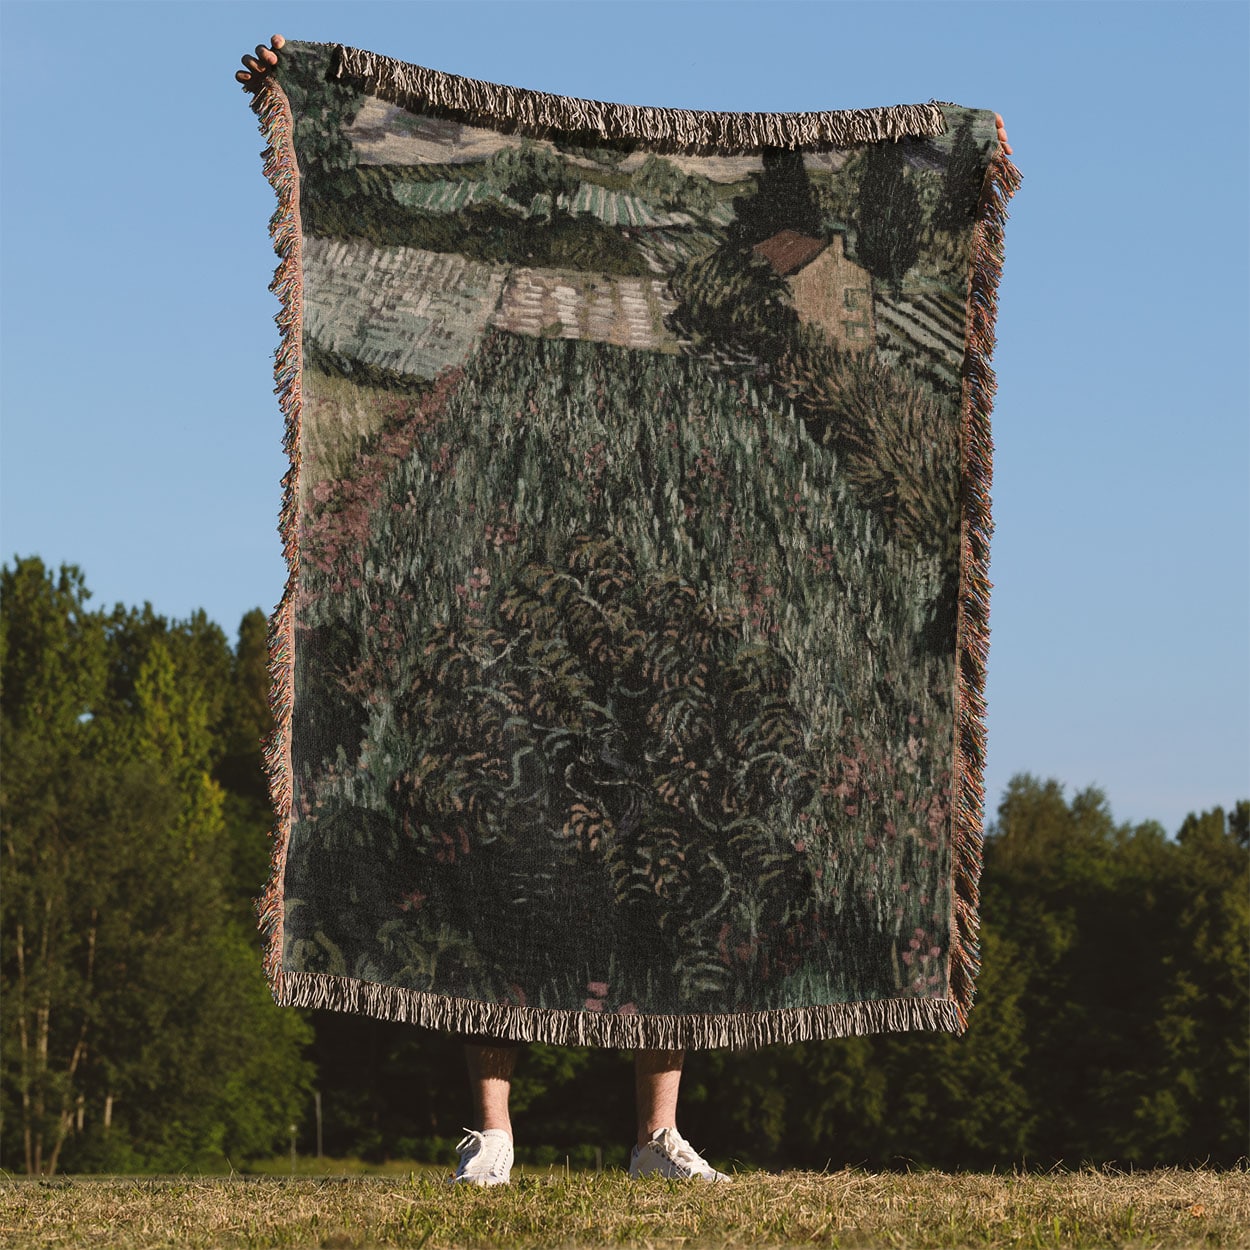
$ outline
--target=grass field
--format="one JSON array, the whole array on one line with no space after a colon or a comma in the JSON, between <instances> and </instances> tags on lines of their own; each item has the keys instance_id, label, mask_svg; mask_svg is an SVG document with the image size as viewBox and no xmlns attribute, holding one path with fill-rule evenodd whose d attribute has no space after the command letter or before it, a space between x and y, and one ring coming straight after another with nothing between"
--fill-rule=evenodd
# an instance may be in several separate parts
<instances>
[{"instance_id":1,"label":"grass field","mask_svg":"<svg viewBox=\"0 0 1250 1250\"><path fill-rule=\"evenodd\" d=\"M650 1178L633 1182L623 1172L514 1169L512 1186L488 1189L444 1184L450 1169L434 1168L371 1175L277 1176L56 1177L0 1179L0 1243L15 1250L25 1247L329 1247L597 1247L604 1246L675 1247L819 1246L832 1247L1250 1247L1250 1175L1244 1167L1231 1171L1165 1169L1132 1173L1097 1170L994 1174L827 1172L740 1173L728 1184Z\"/></svg>"}]
</instances>

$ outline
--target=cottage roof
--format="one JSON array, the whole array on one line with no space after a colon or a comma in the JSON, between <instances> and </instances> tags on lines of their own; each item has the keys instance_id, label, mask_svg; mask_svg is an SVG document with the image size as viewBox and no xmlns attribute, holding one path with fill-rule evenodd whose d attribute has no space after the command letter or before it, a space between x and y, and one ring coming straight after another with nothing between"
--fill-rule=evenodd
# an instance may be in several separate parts
<instances>
[{"instance_id":1,"label":"cottage roof","mask_svg":"<svg viewBox=\"0 0 1250 1250\"><path fill-rule=\"evenodd\" d=\"M787 276L802 268L829 245L825 240L788 228L753 246L753 251L761 254L769 261L780 276Z\"/></svg>"}]
</instances>

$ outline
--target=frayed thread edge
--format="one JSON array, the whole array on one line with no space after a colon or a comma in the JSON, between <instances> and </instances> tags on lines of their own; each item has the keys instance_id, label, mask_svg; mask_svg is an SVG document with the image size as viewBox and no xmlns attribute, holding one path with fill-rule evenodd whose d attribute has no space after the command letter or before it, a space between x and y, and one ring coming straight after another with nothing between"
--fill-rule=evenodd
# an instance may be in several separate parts
<instances>
[{"instance_id":1,"label":"frayed thread edge","mask_svg":"<svg viewBox=\"0 0 1250 1250\"><path fill-rule=\"evenodd\" d=\"M954 756L953 847L954 893L949 951L949 985L959 1017L959 1033L966 1028L980 966L979 923L979 889L984 847L983 819L986 730L985 689L989 644L991 501L993 447L991 417L996 382L991 363L996 340L997 290L1003 263L1006 204L1022 182L1021 173L1000 148L988 168L974 227L962 393L963 496L962 500Z\"/></svg>"},{"instance_id":2,"label":"frayed thread edge","mask_svg":"<svg viewBox=\"0 0 1250 1250\"><path fill-rule=\"evenodd\" d=\"M439 1030L487 1035L503 1039L630 1049L753 1049L765 1045L913 1030L961 1032L957 1004L948 999L913 998L854 1002L748 1012L671 1015L656 1015L533 1008L437 995L414 989L322 973L286 972L278 1002L285 1005L342 1011Z\"/></svg>"},{"instance_id":3,"label":"frayed thread edge","mask_svg":"<svg viewBox=\"0 0 1250 1250\"><path fill-rule=\"evenodd\" d=\"M948 126L939 102L860 109L799 112L718 111L632 105L565 96L460 76L334 43L330 75L338 81L413 111L441 109L484 121L504 133L518 132L541 138L557 132L591 135L604 140L635 139L658 151L740 153L765 147L844 148L859 144L944 134Z\"/></svg>"},{"instance_id":4,"label":"frayed thread edge","mask_svg":"<svg viewBox=\"0 0 1250 1250\"><path fill-rule=\"evenodd\" d=\"M282 303L274 318L281 332L274 365L275 388L284 420L283 444L290 465L282 480L283 496L278 525L288 572L282 597L268 621L267 640L270 709L274 724L262 742L262 756L271 804L278 821L272 835L269 878L256 908L264 941L263 968L276 1001L283 1002L283 883L291 823L293 791L290 743L294 687L294 615L299 573L297 510L301 461L300 440L302 354L302 244L298 169L293 144L293 119L287 95L270 76L253 95L251 106L258 116L267 145L263 152L264 172L278 199L268 226L279 262L269 288Z\"/></svg>"}]
</instances>

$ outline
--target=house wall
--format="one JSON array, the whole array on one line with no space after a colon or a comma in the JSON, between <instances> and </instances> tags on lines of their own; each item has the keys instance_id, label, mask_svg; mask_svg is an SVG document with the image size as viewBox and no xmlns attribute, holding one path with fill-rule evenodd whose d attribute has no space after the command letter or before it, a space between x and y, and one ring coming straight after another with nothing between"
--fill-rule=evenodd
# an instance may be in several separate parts
<instances>
[{"instance_id":1,"label":"house wall","mask_svg":"<svg viewBox=\"0 0 1250 1250\"><path fill-rule=\"evenodd\" d=\"M818 325L839 345L854 349L872 348L875 344L875 323L870 273L843 255L843 236L835 235L830 245L809 263L788 279L799 318L805 323Z\"/></svg>"}]
</instances>

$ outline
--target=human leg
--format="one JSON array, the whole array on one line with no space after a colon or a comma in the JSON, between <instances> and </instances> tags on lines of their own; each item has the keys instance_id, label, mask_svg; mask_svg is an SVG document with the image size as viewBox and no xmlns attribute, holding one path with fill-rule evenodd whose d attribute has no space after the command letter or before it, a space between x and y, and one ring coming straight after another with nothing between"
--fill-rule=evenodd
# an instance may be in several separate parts
<instances>
[{"instance_id":1,"label":"human leg","mask_svg":"<svg viewBox=\"0 0 1250 1250\"><path fill-rule=\"evenodd\" d=\"M522 1043L509 1039L499 1039L480 1034L462 1034L476 1121L480 1129L465 1129L465 1135L459 1143L460 1159L453 1181L488 1185L509 1184L514 1152L508 1104L512 1077L518 1048Z\"/></svg>"},{"instance_id":2,"label":"human leg","mask_svg":"<svg viewBox=\"0 0 1250 1250\"><path fill-rule=\"evenodd\" d=\"M635 1051L635 1077L638 1144L644 1147L658 1128L676 1126L677 1102L685 1050L639 1050Z\"/></svg>"},{"instance_id":3,"label":"human leg","mask_svg":"<svg viewBox=\"0 0 1250 1250\"><path fill-rule=\"evenodd\" d=\"M680 1133L676 1126L676 1107L685 1050L637 1050L635 1054L635 1073L638 1140L631 1153L629 1173L633 1178L657 1173L663 1176L715 1180L730 1180L729 1176L713 1168Z\"/></svg>"},{"instance_id":4,"label":"human leg","mask_svg":"<svg viewBox=\"0 0 1250 1250\"><path fill-rule=\"evenodd\" d=\"M509 1096L519 1043L506 1039L482 1038L482 1035L469 1035L464 1038L464 1048L476 1120L480 1130L501 1129L512 1135L509 1111Z\"/></svg>"}]
</instances>

